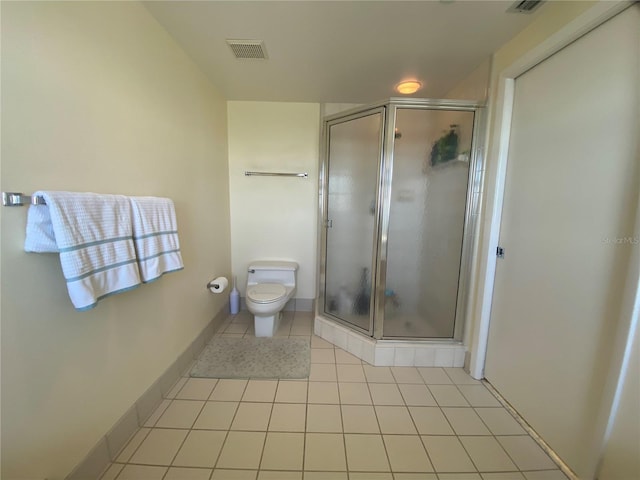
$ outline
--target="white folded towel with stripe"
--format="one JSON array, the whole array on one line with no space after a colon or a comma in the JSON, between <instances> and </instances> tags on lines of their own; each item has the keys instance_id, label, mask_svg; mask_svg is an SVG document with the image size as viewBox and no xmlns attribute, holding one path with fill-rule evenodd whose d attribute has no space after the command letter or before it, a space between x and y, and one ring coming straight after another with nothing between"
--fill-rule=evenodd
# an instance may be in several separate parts
<instances>
[{"instance_id":1,"label":"white folded towel with stripe","mask_svg":"<svg viewBox=\"0 0 640 480\"><path fill-rule=\"evenodd\" d=\"M106 195L91 193L40 191L35 194L44 197L47 205L32 205L29 209L26 233L25 252L58 252L69 295L75 308L79 310L90 310L104 297L134 288L141 284L132 233L131 205L127 197L119 195Z\"/></svg>"},{"instance_id":2,"label":"white folded towel with stripe","mask_svg":"<svg viewBox=\"0 0 640 480\"><path fill-rule=\"evenodd\" d=\"M165 273L173 272L184 268L180 249L174 205L171 199L155 197L130 197L132 207L133 227L133 234L141 280L146 283L156 280Z\"/></svg>"}]
</instances>

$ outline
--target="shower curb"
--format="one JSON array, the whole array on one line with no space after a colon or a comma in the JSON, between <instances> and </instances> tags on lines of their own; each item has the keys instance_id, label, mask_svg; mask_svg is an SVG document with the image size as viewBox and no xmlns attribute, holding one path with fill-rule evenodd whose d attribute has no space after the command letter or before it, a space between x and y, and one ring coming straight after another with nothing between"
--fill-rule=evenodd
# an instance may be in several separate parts
<instances>
[{"instance_id":1,"label":"shower curb","mask_svg":"<svg viewBox=\"0 0 640 480\"><path fill-rule=\"evenodd\" d=\"M407 340L377 340L366 336L317 315L314 322L314 331L316 335L374 366L404 366L427 367L463 367L467 348L460 342L448 340L423 340L419 341Z\"/></svg>"}]
</instances>

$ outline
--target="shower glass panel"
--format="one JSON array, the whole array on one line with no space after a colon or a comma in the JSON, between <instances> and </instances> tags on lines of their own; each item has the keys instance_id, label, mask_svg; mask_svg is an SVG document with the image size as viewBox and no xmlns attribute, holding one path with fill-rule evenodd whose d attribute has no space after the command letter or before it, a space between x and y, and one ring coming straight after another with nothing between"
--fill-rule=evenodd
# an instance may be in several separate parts
<instances>
[{"instance_id":1,"label":"shower glass panel","mask_svg":"<svg viewBox=\"0 0 640 480\"><path fill-rule=\"evenodd\" d=\"M386 281L384 293L384 314L383 337L424 338L453 338L454 334L464 230L470 157L475 112L437 109L397 108L396 112L387 242Z\"/></svg>"},{"instance_id":2,"label":"shower glass panel","mask_svg":"<svg viewBox=\"0 0 640 480\"><path fill-rule=\"evenodd\" d=\"M372 334L372 276L375 254L376 223L378 174L382 151L383 109L376 109L355 118L351 117L328 125L328 158L326 174L326 248L324 294L324 312L365 332Z\"/></svg>"}]
</instances>

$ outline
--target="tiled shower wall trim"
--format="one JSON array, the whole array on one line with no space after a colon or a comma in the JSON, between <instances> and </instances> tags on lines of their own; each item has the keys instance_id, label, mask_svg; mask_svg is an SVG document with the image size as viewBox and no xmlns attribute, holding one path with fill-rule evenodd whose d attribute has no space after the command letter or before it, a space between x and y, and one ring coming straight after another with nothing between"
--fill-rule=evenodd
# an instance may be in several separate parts
<instances>
[{"instance_id":1,"label":"tiled shower wall trim","mask_svg":"<svg viewBox=\"0 0 640 480\"><path fill-rule=\"evenodd\" d=\"M464 367L466 347L460 343L454 343L443 341L400 341L378 340L365 336L324 318L316 316L314 324L314 333L329 342L347 351L357 357L375 366L406 366L429 367Z\"/></svg>"},{"instance_id":2,"label":"tiled shower wall trim","mask_svg":"<svg viewBox=\"0 0 640 480\"><path fill-rule=\"evenodd\" d=\"M116 423L112 428L66 478L66 480L83 480L99 478L109 463L115 460L118 454L131 437L155 410L160 404L165 396L186 369L189 368L222 323L228 317L229 307L228 301L220 311L207 325L185 350L131 407Z\"/></svg>"},{"instance_id":3,"label":"tiled shower wall trim","mask_svg":"<svg viewBox=\"0 0 640 480\"><path fill-rule=\"evenodd\" d=\"M308 312L315 311L315 298L293 298L286 304L283 310L286 311L297 311ZM247 310L245 297L241 297L241 301L240 306L242 310Z\"/></svg>"}]
</instances>

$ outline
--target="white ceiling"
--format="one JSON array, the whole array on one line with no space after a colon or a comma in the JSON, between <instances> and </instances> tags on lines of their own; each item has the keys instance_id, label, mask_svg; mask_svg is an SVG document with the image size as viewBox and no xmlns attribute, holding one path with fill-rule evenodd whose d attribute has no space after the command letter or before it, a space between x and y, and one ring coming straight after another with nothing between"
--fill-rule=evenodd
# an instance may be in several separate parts
<instances>
[{"instance_id":1,"label":"white ceiling","mask_svg":"<svg viewBox=\"0 0 640 480\"><path fill-rule=\"evenodd\" d=\"M425 87L413 96L436 98L441 97L507 41L527 25L536 14L505 13L511 1L326 1L169 1L145 2L146 7L195 61L229 100L238 100L367 103L397 95L393 88L401 79L414 78L421 80ZM265 60L235 59L225 39L264 39L269 59Z\"/></svg>"}]
</instances>

